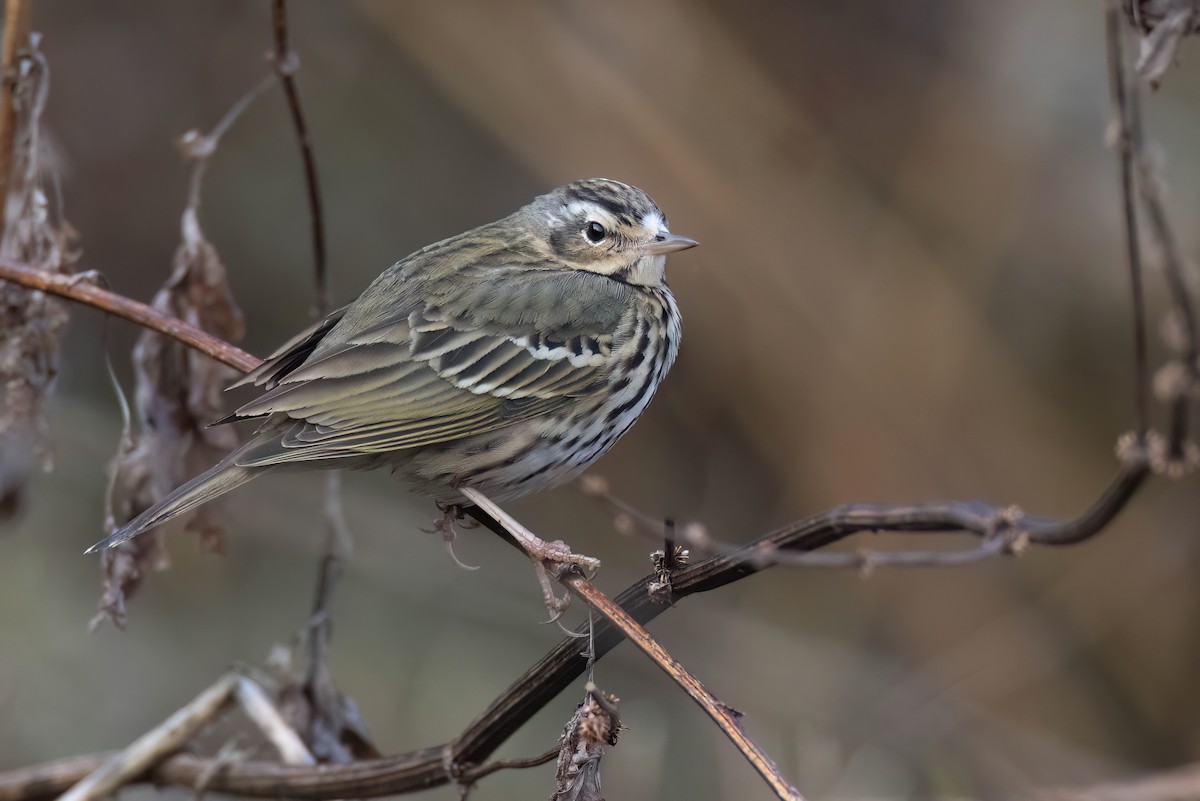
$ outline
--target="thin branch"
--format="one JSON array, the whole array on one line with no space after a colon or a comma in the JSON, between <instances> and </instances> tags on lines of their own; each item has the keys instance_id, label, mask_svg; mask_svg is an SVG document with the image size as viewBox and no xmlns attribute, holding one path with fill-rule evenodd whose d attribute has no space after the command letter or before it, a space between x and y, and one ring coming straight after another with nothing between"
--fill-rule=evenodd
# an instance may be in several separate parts
<instances>
[{"instance_id":1,"label":"thin branch","mask_svg":"<svg viewBox=\"0 0 1200 801\"><path fill-rule=\"evenodd\" d=\"M315 159L294 76L299 66L298 56L290 49L286 0L273 0L272 11L274 35L274 68L282 82L303 162L310 215L315 267L316 301L317 316L324 316L329 310L329 296L323 208Z\"/></svg>"},{"instance_id":2,"label":"thin branch","mask_svg":"<svg viewBox=\"0 0 1200 801\"><path fill-rule=\"evenodd\" d=\"M540 766L551 762L559 755L560 749L556 746L535 757L498 760L461 771L457 780L464 785L474 784L488 775L502 770L515 769L526 769Z\"/></svg>"},{"instance_id":3,"label":"thin branch","mask_svg":"<svg viewBox=\"0 0 1200 801\"><path fill-rule=\"evenodd\" d=\"M681 664L676 660L635 620L582 575L570 574L561 579L562 583L599 613L645 654L693 699L734 744L751 765L769 785L776 796L784 801L803 801L801 794L787 781L773 761L745 732L741 723L741 714L716 698Z\"/></svg>"},{"instance_id":4,"label":"thin branch","mask_svg":"<svg viewBox=\"0 0 1200 801\"><path fill-rule=\"evenodd\" d=\"M304 685L305 694L313 705L313 719L337 713L328 705L338 705L339 694L334 683L329 665L329 646L332 635L332 602L334 588L341 574L343 561L353 548L342 507L340 472L331 470L326 476L324 514L326 526L324 553L319 563L313 609L309 622L309 662ZM275 72L282 83L303 166L309 210L314 262L315 299L314 316L319 319L328 313L330 304L323 208L315 157L295 78L299 65L299 56L289 45L289 26L286 0L272 0L272 17L274 40L273 62Z\"/></svg>"},{"instance_id":5,"label":"thin branch","mask_svg":"<svg viewBox=\"0 0 1200 801\"><path fill-rule=\"evenodd\" d=\"M284 718L279 710L258 683L244 676L237 676L238 681L235 688L236 698L241 708L246 715L258 728L263 735L273 746L285 764L312 765L317 762L295 730Z\"/></svg>"},{"instance_id":6,"label":"thin branch","mask_svg":"<svg viewBox=\"0 0 1200 801\"><path fill-rule=\"evenodd\" d=\"M260 364L260 360L235 346L179 319L156 310L145 304L88 283L79 276L69 276L38 270L16 261L0 257L0 279L45 292L96 308L172 338L242 372L248 372Z\"/></svg>"},{"instance_id":7,"label":"thin branch","mask_svg":"<svg viewBox=\"0 0 1200 801\"><path fill-rule=\"evenodd\" d=\"M802 796L786 779L772 760L742 729L738 713L715 697L636 621L593 585L579 570L578 563L565 565L570 571L558 575L559 582L585 601L654 662L708 714L744 757L783 801L803 801ZM477 489L463 488L462 493L477 506L468 513L532 558L528 543L542 541Z\"/></svg>"},{"instance_id":8,"label":"thin branch","mask_svg":"<svg viewBox=\"0 0 1200 801\"><path fill-rule=\"evenodd\" d=\"M1188 436L1190 395L1200 373L1200 334L1192 301L1184 275L1183 263L1160 193L1160 182L1146 153L1141 111L1139 84L1135 81L1119 80L1113 87L1124 86L1126 91L1114 96L1124 132L1127 136L1131 162L1136 172L1136 184L1152 237L1162 258L1165 277L1175 315L1182 329L1184 366L1181 385L1172 388L1168 439L1169 459L1178 460L1184 458ZM1111 67L1112 74L1122 79L1127 71L1121 45L1122 27L1115 8L1110 7L1106 20L1110 56L1115 62ZM1123 177L1122 189L1128 188Z\"/></svg>"},{"instance_id":9,"label":"thin branch","mask_svg":"<svg viewBox=\"0 0 1200 801\"><path fill-rule=\"evenodd\" d=\"M238 684L239 677L227 673L188 704L134 742L126 749L110 757L99 767L61 796L60 801L95 801L109 797L119 788L142 775L166 757L182 748L200 730L215 719L232 698Z\"/></svg>"},{"instance_id":10,"label":"thin branch","mask_svg":"<svg viewBox=\"0 0 1200 801\"><path fill-rule=\"evenodd\" d=\"M1106 16L1110 88L1115 115L1116 137L1127 262L1130 275L1134 338L1134 429L1139 442L1144 442L1149 429L1149 401L1150 385L1143 275L1133 182L1133 159L1134 151L1127 98L1128 86L1116 0L1111 0Z\"/></svg>"},{"instance_id":11,"label":"thin branch","mask_svg":"<svg viewBox=\"0 0 1200 801\"><path fill-rule=\"evenodd\" d=\"M276 82L276 78L273 74L262 80L234 102L207 135L195 129L187 131L176 140L177 145L186 158L194 162L189 181L188 200L184 214L185 220L189 212L197 216L201 201L203 181L209 161L219 145L222 138L247 109Z\"/></svg>"},{"instance_id":12,"label":"thin branch","mask_svg":"<svg viewBox=\"0 0 1200 801\"><path fill-rule=\"evenodd\" d=\"M18 51L27 42L31 27L32 10L30 0L6 0L4 12L4 27L2 47L0 51L0 80L2 84L0 91L0 236L7 225L7 199L13 161L17 115L14 101L18 66Z\"/></svg>"},{"instance_id":13,"label":"thin branch","mask_svg":"<svg viewBox=\"0 0 1200 801\"><path fill-rule=\"evenodd\" d=\"M850 568L868 572L877 567L938 567L959 566L1000 556L1019 554L1029 544L1058 546L1078 544L1100 533L1122 510L1150 474L1150 461L1146 449L1124 439L1120 449L1123 466L1103 493L1084 514L1069 521L1027 516L1015 506L996 507L980 502L955 501L914 505L888 504L849 504L792 524L801 531L809 527L833 536L817 548L859 533L967 533L983 538L979 546L961 551L874 551L865 549L838 553L791 552L796 544L786 541L788 526L750 546L741 546L715 539L704 525L693 522L674 530L674 537L699 554L751 561L755 570L773 565ZM597 499L616 513L618 530L639 532L655 542L662 536L662 523L611 494L605 482L594 478L581 484L584 494ZM773 546L766 541L784 532L784 539Z\"/></svg>"}]
</instances>

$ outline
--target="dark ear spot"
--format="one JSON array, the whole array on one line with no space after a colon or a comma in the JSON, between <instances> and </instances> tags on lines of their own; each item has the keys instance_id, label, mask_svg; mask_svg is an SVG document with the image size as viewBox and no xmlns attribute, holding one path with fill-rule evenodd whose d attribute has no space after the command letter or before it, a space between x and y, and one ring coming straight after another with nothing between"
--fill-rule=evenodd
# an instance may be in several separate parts
<instances>
[{"instance_id":1,"label":"dark ear spot","mask_svg":"<svg viewBox=\"0 0 1200 801\"><path fill-rule=\"evenodd\" d=\"M566 256L570 251L568 239L569 235L563 228L559 227L552 231L549 238L549 243L552 250L555 254L561 257Z\"/></svg>"}]
</instances>

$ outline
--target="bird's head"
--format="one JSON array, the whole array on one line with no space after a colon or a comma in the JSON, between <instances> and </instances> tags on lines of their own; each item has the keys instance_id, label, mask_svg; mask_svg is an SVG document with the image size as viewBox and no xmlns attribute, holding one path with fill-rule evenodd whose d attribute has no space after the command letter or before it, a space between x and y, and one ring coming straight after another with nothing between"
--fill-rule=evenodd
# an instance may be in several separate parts
<instances>
[{"instance_id":1,"label":"bird's head","mask_svg":"<svg viewBox=\"0 0 1200 801\"><path fill-rule=\"evenodd\" d=\"M615 181L604 179L589 179L568 184L538 198L519 212L545 249L547 258L570 268L601 274L631 284L655 287L663 285L665 256L669 253L698 245L694 239L670 233L665 216L654 201L641 189Z\"/></svg>"}]
</instances>

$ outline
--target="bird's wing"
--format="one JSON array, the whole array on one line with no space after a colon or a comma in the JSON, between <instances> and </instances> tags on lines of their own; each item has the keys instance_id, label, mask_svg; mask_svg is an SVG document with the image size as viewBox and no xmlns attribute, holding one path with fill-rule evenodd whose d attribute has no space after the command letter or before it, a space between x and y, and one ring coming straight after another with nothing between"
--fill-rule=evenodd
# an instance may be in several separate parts
<instances>
[{"instance_id":1,"label":"bird's wing","mask_svg":"<svg viewBox=\"0 0 1200 801\"><path fill-rule=\"evenodd\" d=\"M297 368L311 355L325 337L344 316L350 306L344 306L305 329L283 344L256 368L231 385L227 389L249 385L264 386L269 390L275 387L283 377ZM237 418L232 417L218 422L227 422Z\"/></svg>"},{"instance_id":2,"label":"bird's wing","mask_svg":"<svg viewBox=\"0 0 1200 801\"><path fill-rule=\"evenodd\" d=\"M455 314L427 302L406 315L397 314L315 350L302 336L271 360L280 367L262 372L257 382L272 385L268 392L234 412L233 420L270 416L266 427L282 432L278 438L260 439L237 459L242 466L263 466L291 462L376 454L472 436L554 411L600 391L605 386L614 338L613 304L602 297L590 315L567 302L565 314L579 314L583 319L567 320L561 308L544 309L538 321L511 317L514 303L503 303L503 292L521 290L521 305L538 286L516 286L488 292L498 311L493 315L484 303ZM569 276L541 288L555 296L573 280ZM309 350L302 364L291 366L305 346Z\"/></svg>"}]
</instances>

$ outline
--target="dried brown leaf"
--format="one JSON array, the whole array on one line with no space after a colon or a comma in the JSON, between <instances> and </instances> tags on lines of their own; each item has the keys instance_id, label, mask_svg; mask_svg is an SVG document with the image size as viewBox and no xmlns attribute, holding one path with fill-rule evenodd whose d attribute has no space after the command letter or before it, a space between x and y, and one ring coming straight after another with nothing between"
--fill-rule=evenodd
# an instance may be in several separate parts
<instances>
[{"instance_id":1,"label":"dried brown leaf","mask_svg":"<svg viewBox=\"0 0 1200 801\"><path fill-rule=\"evenodd\" d=\"M111 466L108 530L125 523L164 497L169 491L220 459L238 444L236 432L230 427L205 428L206 424L222 415L222 388L235 374L232 370L174 340L146 330L139 337L133 351L136 426L125 436ZM183 213L183 240L174 257L172 274L150 304L156 309L179 318L233 343L244 336L243 318L226 281L226 271L214 246L203 237L193 206ZM119 558L104 560L104 596L100 609L119 625L123 623L124 603L151 570L164 568L159 549L146 546L126 549ZM223 526L218 505L206 504L191 515L187 527L199 532L203 549L223 551Z\"/></svg>"},{"instance_id":2,"label":"dried brown leaf","mask_svg":"<svg viewBox=\"0 0 1200 801\"><path fill-rule=\"evenodd\" d=\"M606 695L589 683L587 694L560 736L560 749L556 772L556 790L549 801L604 801L601 786L600 765L605 745L615 745L621 728L616 705L619 699Z\"/></svg>"},{"instance_id":3,"label":"dried brown leaf","mask_svg":"<svg viewBox=\"0 0 1200 801\"><path fill-rule=\"evenodd\" d=\"M0 284L0 519L18 511L25 484L32 469L51 469L51 460L43 407L56 379L60 339L68 318L64 305L41 292L26 290L11 284ZM12 156L4 205L6 222L0 242L0 254L49 272L67 273L76 256L69 248L75 232L62 220L60 210L51 204L45 188L55 167L42 142L41 117L48 88L48 68L34 36L20 55L13 88L14 123Z\"/></svg>"}]
</instances>

